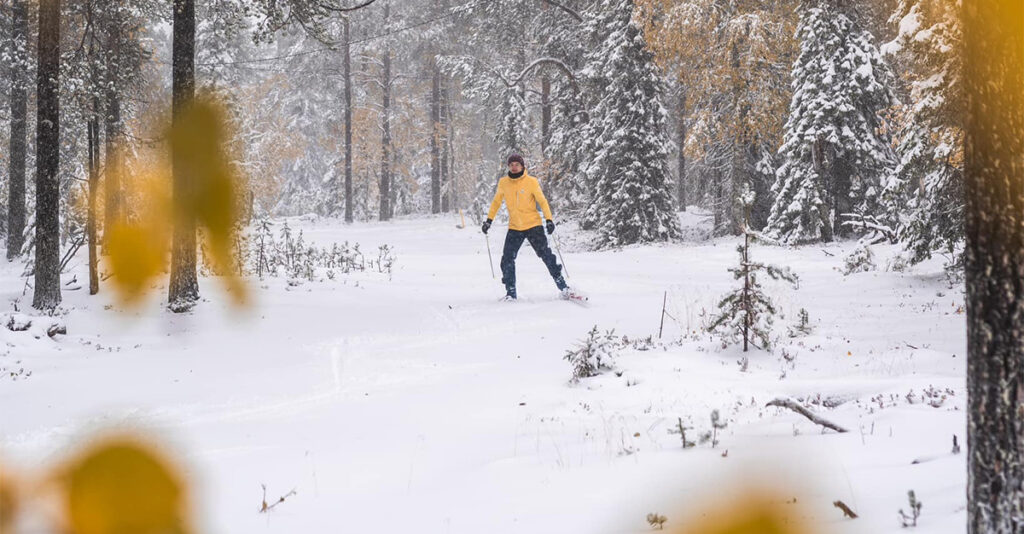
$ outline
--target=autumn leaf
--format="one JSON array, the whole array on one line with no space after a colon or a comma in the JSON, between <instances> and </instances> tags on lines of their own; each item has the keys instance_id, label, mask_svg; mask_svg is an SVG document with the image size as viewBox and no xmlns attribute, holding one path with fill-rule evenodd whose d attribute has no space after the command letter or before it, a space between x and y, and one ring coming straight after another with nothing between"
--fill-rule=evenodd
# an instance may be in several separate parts
<instances>
[{"instance_id":1,"label":"autumn leaf","mask_svg":"<svg viewBox=\"0 0 1024 534\"><path fill-rule=\"evenodd\" d=\"M185 489L174 469L151 448L129 438L115 438L95 444L61 470L57 478L61 488L69 530L75 534L183 534L188 533L185 505Z\"/></svg>"}]
</instances>

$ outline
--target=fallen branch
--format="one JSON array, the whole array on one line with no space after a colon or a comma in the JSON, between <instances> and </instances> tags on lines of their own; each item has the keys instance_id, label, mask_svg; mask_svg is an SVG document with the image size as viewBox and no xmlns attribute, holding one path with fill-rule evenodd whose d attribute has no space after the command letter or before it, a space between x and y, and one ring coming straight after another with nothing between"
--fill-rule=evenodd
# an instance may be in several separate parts
<instances>
[{"instance_id":1,"label":"fallen branch","mask_svg":"<svg viewBox=\"0 0 1024 534\"><path fill-rule=\"evenodd\" d=\"M842 511L845 517L852 519L858 518L858 515L854 512L844 503L840 499L833 502L834 506Z\"/></svg>"},{"instance_id":2,"label":"fallen branch","mask_svg":"<svg viewBox=\"0 0 1024 534\"><path fill-rule=\"evenodd\" d=\"M768 406L773 406L786 408L796 412L805 417L814 423L842 434L849 431L848 430L832 422L822 418L791 399L777 398L765 404Z\"/></svg>"}]
</instances>

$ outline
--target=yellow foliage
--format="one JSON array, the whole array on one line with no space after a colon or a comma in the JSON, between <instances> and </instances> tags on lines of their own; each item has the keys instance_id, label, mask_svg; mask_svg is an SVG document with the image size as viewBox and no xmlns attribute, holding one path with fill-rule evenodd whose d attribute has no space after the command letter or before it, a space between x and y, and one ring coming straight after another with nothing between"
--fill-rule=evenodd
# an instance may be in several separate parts
<instances>
[{"instance_id":1,"label":"yellow foliage","mask_svg":"<svg viewBox=\"0 0 1024 534\"><path fill-rule=\"evenodd\" d=\"M0 534L9 534L13 532L13 528L14 522L18 508L18 501L15 489L15 482L11 473L4 467L0 464Z\"/></svg>"},{"instance_id":2,"label":"yellow foliage","mask_svg":"<svg viewBox=\"0 0 1024 534\"><path fill-rule=\"evenodd\" d=\"M223 274L231 294L238 303L244 303L246 295L245 286L233 272L233 245L238 215L238 174L226 157L226 124L224 112L214 101L197 100L175 123L166 135L173 147L175 171L187 176L190 187L177 191L182 196L172 200L168 186L172 182L171 171L166 163L153 164L153 169L140 173L134 182L122 180L126 189L135 189L135 194L125 195L134 198L136 217L107 230L106 237L114 286L125 303L137 302L154 278L162 273L165 267L169 240L174 224L189 225L191 220L202 228L209 254L218 272Z\"/></svg>"},{"instance_id":3,"label":"yellow foliage","mask_svg":"<svg viewBox=\"0 0 1024 534\"><path fill-rule=\"evenodd\" d=\"M730 497L729 502L703 509L700 513L700 517L672 530L675 534L809 534L808 530L798 516L799 510L795 504L783 503L782 499L774 498L767 494L754 493Z\"/></svg>"},{"instance_id":4,"label":"yellow foliage","mask_svg":"<svg viewBox=\"0 0 1024 534\"><path fill-rule=\"evenodd\" d=\"M95 444L61 470L56 478L62 494L68 530L76 534L184 534L190 532L187 521L185 489L178 475L168 462L151 449L130 437L109 439Z\"/></svg>"}]
</instances>

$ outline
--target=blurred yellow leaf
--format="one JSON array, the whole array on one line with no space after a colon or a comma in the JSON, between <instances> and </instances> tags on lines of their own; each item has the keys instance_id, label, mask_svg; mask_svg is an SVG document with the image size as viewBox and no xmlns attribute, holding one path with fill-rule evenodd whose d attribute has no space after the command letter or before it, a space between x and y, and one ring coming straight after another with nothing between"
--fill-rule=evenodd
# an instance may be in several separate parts
<instances>
[{"instance_id":1,"label":"blurred yellow leaf","mask_svg":"<svg viewBox=\"0 0 1024 534\"><path fill-rule=\"evenodd\" d=\"M96 444L67 466L60 476L69 529L75 534L184 534L188 532L185 510L185 489L168 463L149 448L129 438L117 438Z\"/></svg>"},{"instance_id":2,"label":"blurred yellow leaf","mask_svg":"<svg viewBox=\"0 0 1024 534\"><path fill-rule=\"evenodd\" d=\"M12 534L14 522L16 515L18 502L15 490L15 482L11 473L0 464L0 534Z\"/></svg>"},{"instance_id":3,"label":"blurred yellow leaf","mask_svg":"<svg viewBox=\"0 0 1024 534\"><path fill-rule=\"evenodd\" d=\"M114 286L123 300L129 303L137 301L144 293L150 281L162 272L166 243L163 232L137 225L117 224L108 230L106 237Z\"/></svg>"},{"instance_id":4,"label":"blurred yellow leaf","mask_svg":"<svg viewBox=\"0 0 1024 534\"><path fill-rule=\"evenodd\" d=\"M748 494L732 495L728 502L721 505L703 510L700 514L700 518L672 531L681 534L807 534L808 532L799 516L799 509L795 504L785 503L780 499L776 499L764 494Z\"/></svg>"},{"instance_id":5,"label":"blurred yellow leaf","mask_svg":"<svg viewBox=\"0 0 1024 534\"><path fill-rule=\"evenodd\" d=\"M192 220L203 227L210 254L218 272L224 275L232 295L238 303L244 302L245 295L244 288L232 269L234 235L238 218L237 178L226 156L227 144L225 111L212 100L196 100L174 125L169 135L175 156L174 165L190 177L191 188L184 197L175 201L176 217Z\"/></svg>"}]
</instances>

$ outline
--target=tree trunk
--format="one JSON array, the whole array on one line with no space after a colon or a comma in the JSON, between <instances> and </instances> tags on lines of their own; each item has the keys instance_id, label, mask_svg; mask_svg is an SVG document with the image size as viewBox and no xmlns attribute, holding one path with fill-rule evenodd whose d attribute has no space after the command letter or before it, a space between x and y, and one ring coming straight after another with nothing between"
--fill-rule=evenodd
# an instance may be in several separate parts
<instances>
[{"instance_id":1,"label":"tree trunk","mask_svg":"<svg viewBox=\"0 0 1024 534\"><path fill-rule=\"evenodd\" d=\"M54 308L61 303L60 280L60 270L59 209L60 195L58 174L60 150L59 139L59 128L60 0L41 0L39 9L37 92L36 224L34 308L42 310Z\"/></svg>"},{"instance_id":2,"label":"tree trunk","mask_svg":"<svg viewBox=\"0 0 1024 534\"><path fill-rule=\"evenodd\" d=\"M444 79L441 79L441 86L440 102L441 150L440 164L441 204L441 211L447 213L451 207L452 188L453 186L450 182L451 177L450 170L450 153L451 149L449 91Z\"/></svg>"},{"instance_id":3,"label":"tree trunk","mask_svg":"<svg viewBox=\"0 0 1024 534\"><path fill-rule=\"evenodd\" d=\"M687 135L687 126L686 122L687 114L687 98L686 89L681 87L679 93L679 101L677 135L678 152L677 169L677 201L680 211L686 211L687 204L686 189L686 159L685 150Z\"/></svg>"},{"instance_id":4,"label":"tree trunk","mask_svg":"<svg viewBox=\"0 0 1024 534\"><path fill-rule=\"evenodd\" d=\"M440 117L440 87L441 73L435 59L433 69L430 106L431 122L430 154L431 160L431 213L436 214L441 212L440 141L441 132Z\"/></svg>"},{"instance_id":5,"label":"tree trunk","mask_svg":"<svg viewBox=\"0 0 1024 534\"><path fill-rule=\"evenodd\" d=\"M1021 215L1024 211L1024 145L1024 2L1019 0L964 3L962 14L965 46L964 84L967 101L965 160L966 242L965 267L967 323L968 459L968 534L1019 534L1024 532L1024 229L1021 225Z\"/></svg>"},{"instance_id":6,"label":"tree trunk","mask_svg":"<svg viewBox=\"0 0 1024 534\"><path fill-rule=\"evenodd\" d=\"M345 128L344 138L345 148L345 182L344 186L345 194L345 221L349 223L353 222L352 157L352 105L351 72L350 27L350 20L346 15L344 19L344 66Z\"/></svg>"},{"instance_id":7,"label":"tree trunk","mask_svg":"<svg viewBox=\"0 0 1024 534\"><path fill-rule=\"evenodd\" d=\"M96 200L99 177L97 168L99 156L98 151L98 122L96 115L99 111L99 104L94 96L92 114L87 123L88 135L88 170L89 174L88 189L87 239L89 266L89 295L95 295L99 291L97 250L96 241L97 230L96 225Z\"/></svg>"},{"instance_id":8,"label":"tree trunk","mask_svg":"<svg viewBox=\"0 0 1024 534\"><path fill-rule=\"evenodd\" d=\"M106 44L107 90L105 95L106 109L104 116L105 146L104 197L105 205L104 228L107 232L122 219L121 168L121 142L119 138L121 125L120 95L117 81L120 75L120 58L121 18L118 7L110 5L108 15L109 19Z\"/></svg>"},{"instance_id":9,"label":"tree trunk","mask_svg":"<svg viewBox=\"0 0 1024 534\"><path fill-rule=\"evenodd\" d=\"M389 44L384 46L382 82L382 143L381 172L379 188L379 220L384 221L389 220L393 213L391 204L392 196L392 181L390 163L392 146L390 118L391 106L391 57ZM388 27L388 21L390 10L390 3L385 3L384 22L385 32Z\"/></svg>"},{"instance_id":10,"label":"tree trunk","mask_svg":"<svg viewBox=\"0 0 1024 534\"><path fill-rule=\"evenodd\" d=\"M172 147L173 191L175 210L169 291L169 306L175 312L187 311L199 297L196 263L196 225L192 210L187 207L193 201L193 177L187 172L188 166L183 162L177 148ZM177 123L194 98L195 15L194 0L174 0L172 67L172 121Z\"/></svg>"},{"instance_id":11,"label":"tree trunk","mask_svg":"<svg viewBox=\"0 0 1024 534\"><path fill-rule=\"evenodd\" d=\"M8 211L7 259L12 260L20 255L22 249L26 218L25 198L27 115L28 25L27 0L13 0L10 48L12 56L10 64L10 117Z\"/></svg>"},{"instance_id":12,"label":"tree trunk","mask_svg":"<svg viewBox=\"0 0 1024 534\"><path fill-rule=\"evenodd\" d=\"M542 154L545 160L549 159L548 148L550 143L552 110L550 95L551 88L550 77L545 75L541 79L541 148Z\"/></svg>"}]
</instances>

